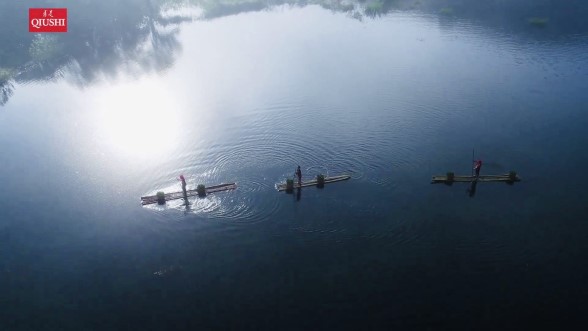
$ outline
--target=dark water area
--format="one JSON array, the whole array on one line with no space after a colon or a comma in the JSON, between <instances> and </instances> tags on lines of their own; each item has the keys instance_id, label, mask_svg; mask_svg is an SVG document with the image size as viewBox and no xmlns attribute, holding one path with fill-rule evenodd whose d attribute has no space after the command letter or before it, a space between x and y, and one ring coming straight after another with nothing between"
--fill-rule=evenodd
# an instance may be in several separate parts
<instances>
[{"instance_id":1,"label":"dark water area","mask_svg":"<svg viewBox=\"0 0 588 331\"><path fill-rule=\"evenodd\" d=\"M137 1L35 2L34 7L68 7L69 26L66 34L35 34L25 31L30 3L1 2L0 19L7 24L0 32L0 330L249 329L495 329L570 328L586 321L588 236L585 169L588 165L587 147L588 5L580 1L245 1ZM178 175L184 174L189 187L237 182L237 190L190 198L188 209L180 199L161 206L141 207L140 196L180 190ZM431 175L471 174L472 151L485 162L481 174L519 173L521 183L477 183L474 195L469 184L430 185ZM304 176L350 174L351 180L287 194L274 188L291 176L299 163Z\"/></svg>"}]
</instances>

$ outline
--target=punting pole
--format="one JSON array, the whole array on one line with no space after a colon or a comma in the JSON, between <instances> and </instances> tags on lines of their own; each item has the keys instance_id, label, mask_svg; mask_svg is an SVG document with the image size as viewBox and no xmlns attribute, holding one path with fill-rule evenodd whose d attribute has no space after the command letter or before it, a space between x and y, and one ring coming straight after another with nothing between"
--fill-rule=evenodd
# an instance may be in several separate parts
<instances>
[{"instance_id":1,"label":"punting pole","mask_svg":"<svg viewBox=\"0 0 588 331\"><path fill-rule=\"evenodd\" d=\"M473 166L474 164L475 158L474 147L472 150L472 162L470 166L471 168L471 174L473 178L474 172Z\"/></svg>"}]
</instances>

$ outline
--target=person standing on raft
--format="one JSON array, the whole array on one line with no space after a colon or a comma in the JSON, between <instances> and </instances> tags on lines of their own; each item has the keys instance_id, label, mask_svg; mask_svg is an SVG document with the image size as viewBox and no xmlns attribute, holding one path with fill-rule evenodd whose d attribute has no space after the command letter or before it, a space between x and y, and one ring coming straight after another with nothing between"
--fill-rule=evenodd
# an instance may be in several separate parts
<instances>
[{"instance_id":1,"label":"person standing on raft","mask_svg":"<svg viewBox=\"0 0 588 331\"><path fill-rule=\"evenodd\" d=\"M481 168L482 164L482 160L476 160L478 161L474 161L474 165L473 170L474 168L475 172L476 177L479 177L479 175Z\"/></svg>"},{"instance_id":2,"label":"person standing on raft","mask_svg":"<svg viewBox=\"0 0 588 331\"><path fill-rule=\"evenodd\" d=\"M180 175L179 179L182 183L182 190L185 191L186 191L186 183L185 179L183 175Z\"/></svg>"},{"instance_id":3,"label":"person standing on raft","mask_svg":"<svg viewBox=\"0 0 588 331\"><path fill-rule=\"evenodd\" d=\"M297 170L296 168L295 175L297 176L298 180L299 188L301 185L301 179L302 175L300 166L298 164Z\"/></svg>"},{"instance_id":4,"label":"person standing on raft","mask_svg":"<svg viewBox=\"0 0 588 331\"><path fill-rule=\"evenodd\" d=\"M182 189L184 197L184 198L187 202L187 194L186 187L186 183L185 179L183 175L182 176L181 174L179 178L182 184Z\"/></svg>"}]
</instances>

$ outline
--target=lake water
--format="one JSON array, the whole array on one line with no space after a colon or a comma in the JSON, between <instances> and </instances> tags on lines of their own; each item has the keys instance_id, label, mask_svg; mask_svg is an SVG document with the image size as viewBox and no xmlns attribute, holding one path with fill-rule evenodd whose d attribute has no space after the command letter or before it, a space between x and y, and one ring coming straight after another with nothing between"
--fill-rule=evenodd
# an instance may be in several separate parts
<instances>
[{"instance_id":1,"label":"lake water","mask_svg":"<svg viewBox=\"0 0 588 331\"><path fill-rule=\"evenodd\" d=\"M534 325L571 326L586 319L588 237L586 179L588 132L588 26L584 21L588 6L579 0L556 6L546 1L505 4L468 5L458 1L347 2L317 1L318 5L197 1L194 6L155 2L49 2L42 6L69 7L69 33L56 35L24 33L29 3L0 4L0 17L11 24L0 35L0 330L221 329L441 329L528 328ZM432 174L471 174L472 148L484 162L481 174L502 174L514 169L524 181L515 184L481 183L471 198L466 184L430 185ZM188 209L178 199L161 206L141 207L140 196L180 190L178 175L185 174L189 187L237 182L237 190L192 199ZM275 185L291 178L298 163L306 180L316 175L351 174L351 180L293 194L277 193Z\"/></svg>"}]
</instances>

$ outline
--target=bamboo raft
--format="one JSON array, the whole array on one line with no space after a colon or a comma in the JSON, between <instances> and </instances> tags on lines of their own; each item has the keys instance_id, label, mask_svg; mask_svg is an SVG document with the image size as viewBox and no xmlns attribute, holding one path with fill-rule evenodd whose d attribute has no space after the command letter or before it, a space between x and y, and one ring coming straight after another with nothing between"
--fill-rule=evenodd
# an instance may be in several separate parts
<instances>
[{"instance_id":1,"label":"bamboo raft","mask_svg":"<svg viewBox=\"0 0 588 331\"><path fill-rule=\"evenodd\" d=\"M473 176L454 176L452 181L447 178L447 176L433 176L431 182L432 184L439 183L450 183L455 182L470 183L474 181L481 182L505 182L509 183L522 181L518 175L515 175L514 179L508 174L503 175L480 175L479 177Z\"/></svg>"},{"instance_id":2,"label":"bamboo raft","mask_svg":"<svg viewBox=\"0 0 588 331\"><path fill-rule=\"evenodd\" d=\"M236 189L237 187L236 183L230 183L226 184L222 184L208 187L205 188L206 194ZM183 192L179 191L181 192L177 192L169 193L165 194L165 201L180 199L184 197ZM142 205L145 205L157 203L158 200L156 195L151 196L147 196L141 197L141 201ZM187 197L198 196L197 188L192 190L187 190Z\"/></svg>"},{"instance_id":3,"label":"bamboo raft","mask_svg":"<svg viewBox=\"0 0 588 331\"><path fill-rule=\"evenodd\" d=\"M351 178L351 176L349 175L338 175L340 176L326 177L325 176L324 184L326 184L347 180ZM318 183L316 177L315 179L308 181L303 181L301 185L300 186L296 180L294 182L294 189L299 188L312 186L316 186ZM284 183L276 185L276 187L278 191L282 191L286 190L286 183Z\"/></svg>"}]
</instances>

